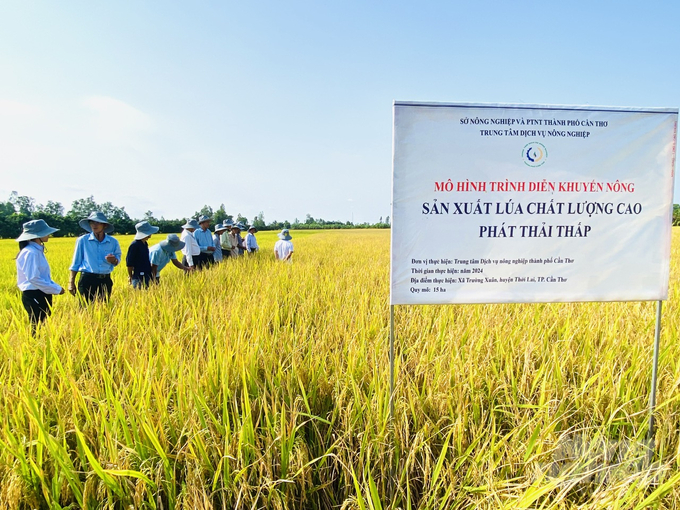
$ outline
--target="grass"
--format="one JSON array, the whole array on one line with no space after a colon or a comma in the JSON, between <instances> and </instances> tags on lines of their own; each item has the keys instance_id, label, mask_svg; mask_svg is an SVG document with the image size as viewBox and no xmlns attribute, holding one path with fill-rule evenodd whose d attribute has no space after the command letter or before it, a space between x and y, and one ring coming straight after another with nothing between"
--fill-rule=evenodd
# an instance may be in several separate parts
<instances>
[{"instance_id":1,"label":"grass","mask_svg":"<svg viewBox=\"0 0 680 510\"><path fill-rule=\"evenodd\" d=\"M663 311L654 463L644 463L655 316L655 303L607 303L396 307L396 418L389 421L389 231L293 232L296 252L293 265L275 263L271 251L276 235L264 232L257 235L262 251L256 258L231 260L209 271L187 277L170 265L163 270L161 286L142 293L128 287L125 268L115 269L112 301L83 309L71 295L56 296L54 314L34 339L15 284L15 241L0 241L0 324L7 324L0 336L0 508L275 508L401 509L526 508L679 508L680 428L677 257L679 231L674 232L671 293ZM56 281L65 285L74 239L50 239L47 256ZM120 237L124 254L132 238Z\"/></svg>"}]
</instances>

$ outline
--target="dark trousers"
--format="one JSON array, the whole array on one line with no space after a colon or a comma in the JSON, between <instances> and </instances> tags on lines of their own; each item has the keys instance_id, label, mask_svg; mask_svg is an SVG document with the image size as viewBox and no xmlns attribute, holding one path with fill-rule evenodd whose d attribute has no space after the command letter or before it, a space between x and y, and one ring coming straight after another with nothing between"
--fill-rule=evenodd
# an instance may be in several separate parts
<instances>
[{"instance_id":1,"label":"dark trousers","mask_svg":"<svg viewBox=\"0 0 680 510\"><path fill-rule=\"evenodd\" d=\"M221 250L222 254L224 260L225 259L231 256L231 250L227 250L223 249Z\"/></svg>"},{"instance_id":2,"label":"dark trousers","mask_svg":"<svg viewBox=\"0 0 680 510\"><path fill-rule=\"evenodd\" d=\"M51 313L52 295L39 290L27 290L22 292L22 303L28 314L30 321L33 326L43 322Z\"/></svg>"},{"instance_id":3,"label":"dark trousers","mask_svg":"<svg viewBox=\"0 0 680 510\"><path fill-rule=\"evenodd\" d=\"M194 261L197 269L203 269L208 267L214 264L214 259L212 254L205 253L201 253L197 256L194 256Z\"/></svg>"},{"instance_id":4,"label":"dark trousers","mask_svg":"<svg viewBox=\"0 0 680 510\"><path fill-rule=\"evenodd\" d=\"M78 284L78 291L88 303L94 300L101 300L106 301L109 299L111 292L113 283L109 274L98 274L82 272Z\"/></svg>"},{"instance_id":5,"label":"dark trousers","mask_svg":"<svg viewBox=\"0 0 680 510\"><path fill-rule=\"evenodd\" d=\"M193 263L195 268L198 268L198 257L200 256L195 255L193 256L192 257ZM182 259L182 263L184 266L188 266L188 262L186 256L183 256Z\"/></svg>"}]
</instances>

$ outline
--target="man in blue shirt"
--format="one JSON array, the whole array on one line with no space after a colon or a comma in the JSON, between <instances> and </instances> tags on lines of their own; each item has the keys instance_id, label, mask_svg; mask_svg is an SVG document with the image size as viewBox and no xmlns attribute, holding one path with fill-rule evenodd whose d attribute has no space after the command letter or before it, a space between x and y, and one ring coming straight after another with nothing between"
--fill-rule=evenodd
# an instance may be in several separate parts
<instances>
[{"instance_id":1,"label":"man in blue shirt","mask_svg":"<svg viewBox=\"0 0 680 510\"><path fill-rule=\"evenodd\" d=\"M113 284L110 275L114 268L120 261L122 254L120 246L117 240L109 235L114 229L102 212L97 211L91 213L88 217L80 220L79 225L89 233L82 236L77 239L70 271L68 290L72 295L76 294L75 280L77 273L81 273L77 288L79 292L88 303L96 299L108 300Z\"/></svg>"},{"instance_id":2,"label":"man in blue shirt","mask_svg":"<svg viewBox=\"0 0 680 510\"><path fill-rule=\"evenodd\" d=\"M213 235L209 228L211 219L207 216L203 215L199 217L198 221L200 228L194 231L194 237L201 251L198 261L196 264L197 269L201 269L214 263L213 254L215 250Z\"/></svg>"},{"instance_id":3,"label":"man in blue shirt","mask_svg":"<svg viewBox=\"0 0 680 510\"><path fill-rule=\"evenodd\" d=\"M245 240L246 248L249 255L255 254L259 249L256 239L255 234L257 231L256 227L251 225L248 229L248 233Z\"/></svg>"},{"instance_id":4,"label":"man in blue shirt","mask_svg":"<svg viewBox=\"0 0 680 510\"><path fill-rule=\"evenodd\" d=\"M171 261L179 269L186 271L192 270L191 268L182 264L177 258L176 252L181 250L186 244L175 234L169 234L166 239L151 247L149 251L149 255L152 277L157 283L160 279L159 274L164 267Z\"/></svg>"}]
</instances>

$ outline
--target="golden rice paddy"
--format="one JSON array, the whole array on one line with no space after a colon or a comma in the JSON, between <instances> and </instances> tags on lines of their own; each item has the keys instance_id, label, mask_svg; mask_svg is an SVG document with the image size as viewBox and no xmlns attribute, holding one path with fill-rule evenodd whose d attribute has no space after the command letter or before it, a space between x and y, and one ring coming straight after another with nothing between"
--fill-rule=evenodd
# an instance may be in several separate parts
<instances>
[{"instance_id":1,"label":"golden rice paddy","mask_svg":"<svg viewBox=\"0 0 680 510\"><path fill-rule=\"evenodd\" d=\"M680 375L678 257L680 231L674 232L670 295L663 311L654 450L652 456L646 445L656 303L607 303L396 307L396 386L394 422L389 421L389 231L294 232L294 264L275 263L272 251L274 233L258 233L261 254L230 261L190 277L170 265L163 269L161 285L142 292L128 287L125 267L116 268L111 302L84 307L71 295L55 296L53 315L34 338L16 286L14 240L0 241L0 426L0 508L303 509L539 509L680 508ZM65 285L75 239L50 239L47 255L56 282ZM124 255L131 237L119 237ZM165 238L156 234L150 244Z\"/></svg>"}]
</instances>

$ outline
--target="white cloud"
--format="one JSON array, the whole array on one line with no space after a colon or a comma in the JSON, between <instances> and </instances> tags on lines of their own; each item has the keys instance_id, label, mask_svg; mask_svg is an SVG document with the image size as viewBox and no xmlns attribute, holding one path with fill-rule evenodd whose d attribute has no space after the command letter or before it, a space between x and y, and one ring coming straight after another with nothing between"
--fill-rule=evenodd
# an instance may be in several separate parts
<instances>
[{"instance_id":1,"label":"white cloud","mask_svg":"<svg viewBox=\"0 0 680 510\"><path fill-rule=\"evenodd\" d=\"M11 117L13 121L20 120L28 120L29 117L34 117L39 114L41 110L37 106L8 100L0 99L0 118L7 120Z\"/></svg>"},{"instance_id":2,"label":"white cloud","mask_svg":"<svg viewBox=\"0 0 680 510\"><path fill-rule=\"evenodd\" d=\"M103 96L92 96L84 99L83 104L92 114L91 120L96 136L102 141L114 144L127 144L135 146L139 143L139 137L154 130L154 123L148 115L124 102L114 98Z\"/></svg>"},{"instance_id":3,"label":"white cloud","mask_svg":"<svg viewBox=\"0 0 680 510\"><path fill-rule=\"evenodd\" d=\"M0 97L0 201L4 201L12 190L34 197L37 203L44 203L48 200L60 201L67 207L73 199L94 195L98 203L109 200L132 213L138 213L136 206L150 208L143 200L149 198L149 190L161 179L162 171L159 167L165 154L157 146L158 140L165 141L149 115L115 98L100 96L89 96L75 101L55 101L43 104L27 104ZM93 181L93 175L111 175L104 187ZM135 201L130 195L130 182L135 182L135 190L142 190Z\"/></svg>"}]
</instances>

